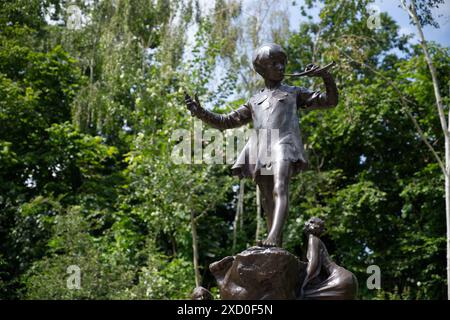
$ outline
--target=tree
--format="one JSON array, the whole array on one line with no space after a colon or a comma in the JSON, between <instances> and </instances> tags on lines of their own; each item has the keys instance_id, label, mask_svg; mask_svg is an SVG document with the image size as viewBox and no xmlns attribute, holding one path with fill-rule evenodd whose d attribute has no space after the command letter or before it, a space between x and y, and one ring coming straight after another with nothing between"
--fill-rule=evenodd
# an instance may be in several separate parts
<instances>
[{"instance_id":1,"label":"tree","mask_svg":"<svg viewBox=\"0 0 450 320\"><path fill-rule=\"evenodd\" d=\"M300 28L300 32L292 35L289 42L289 56L294 58L291 71L297 70L314 56L317 61L339 60L339 68L333 71L337 78L340 95L340 105L330 112L304 114L301 118L303 133L306 137L312 171L303 173L293 183L292 209L286 238L288 247L301 253L301 230L303 221L309 216L320 215L331 224L327 241L338 262L354 271L360 280L366 278L365 267L375 263L382 268L384 293L397 292L396 298L439 298L443 296L444 280L440 263L443 252L439 247L443 240L440 234L443 220L438 217L443 207L438 204L440 195L434 155L422 147L423 140L419 134L417 125L435 148L441 144L438 131L439 119L429 108L426 85L423 80L425 60L419 55L416 47L409 47L408 38L398 36L398 26L385 14L381 14L381 29L368 29L366 21L370 14L367 10L369 2L346 1L342 2L327 2L322 8L319 22L306 22ZM445 48L434 47L440 78L446 79L446 66L448 54ZM404 51L405 58L385 53L395 46ZM359 290L365 298L378 297L362 285ZM426 203L434 203L434 210L428 210ZM316 85L304 80L298 84ZM387 294L380 293L380 297L389 298ZM410 259L412 251L417 259ZM420 113L421 120L415 120Z\"/></svg>"},{"instance_id":2,"label":"tree","mask_svg":"<svg viewBox=\"0 0 450 320\"><path fill-rule=\"evenodd\" d=\"M422 27L428 23L437 27L437 25L430 13L430 8L437 7L444 2L442 0L432 1L418 1L419 9L423 10L422 16L418 14L417 6L415 1L411 0L409 6L407 4L405 0L401 0L402 7L406 10L417 29L420 41L420 45L422 49L431 75L436 105L445 141L445 168L441 166L445 179L445 192L446 214L447 240L447 286L448 288L447 297L450 301L450 133L448 127L448 121L450 121L450 113L449 116L449 120L447 121L444 109L444 103L440 92L441 88L439 82L438 74L432 59L428 45L425 39Z\"/></svg>"},{"instance_id":3,"label":"tree","mask_svg":"<svg viewBox=\"0 0 450 320\"><path fill-rule=\"evenodd\" d=\"M45 251L45 240L48 236L48 225L46 219L53 216L52 205L42 205L42 216L22 216L20 213L24 206L40 195L50 196L53 191L55 197L66 191L76 192L82 175L77 166L62 167L57 162L53 162L52 150L48 149L49 131L52 125L70 120L70 104L82 80L73 60L61 47L57 46L47 52L40 52L33 49L33 38L37 33L26 26L13 25L4 27L1 37L0 61L0 135L1 139L0 176L1 185L0 190L1 230L0 235L2 252L10 252L4 256L6 273L5 281L10 288L16 287L17 275L24 271L32 260L41 257ZM55 188L49 187L57 181L61 183Z\"/></svg>"},{"instance_id":4,"label":"tree","mask_svg":"<svg viewBox=\"0 0 450 320\"><path fill-rule=\"evenodd\" d=\"M217 0L212 5L197 1L116 0L112 1L7 0L0 7L0 188L0 298L95 299L186 299L199 283L216 293L215 280L208 271L208 264L250 246L263 231L254 183L231 177L230 166L173 162L172 151L181 141L172 134L176 128L190 136L196 126L184 105L183 91L196 92L206 107L222 114L238 107L259 88L259 79L253 71L250 56L261 41L276 41L286 46L289 58L288 72L301 71L308 62L323 64L335 59L339 65L333 70L340 90L340 106L328 112L301 113L300 121L310 159L310 169L292 180L290 213L283 240L287 249L300 256L304 253L303 223L312 215L325 218L329 232L324 239L335 260L358 276L362 299L439 299L445 296L444 257L444 179L437 159L443 157L444 143L439 115L429 101L435 101L432 77L423 50L400 33L397 23L387 14L382 12L380 29L367 28L370 1L305 1L301 25L290 31L287 16L291 2ZM450 81L450 51L438 45L426 43L440 86ZM382 290L376 292L365 289L366 267L376 263L382 271ZM68 290L67 283L69 265L81 267L81 290ZM84 21L78 28L70 28L68 5L77 5ZM286 83L320 89L322 83L309 79L286 79ZM432 20L424 1L415 2L420 23ZM205 138L201 141L203 153L222 141ZM307 6L321 5L317 20L308 15ZM448 97L445 90L439 88L444 103Z\"/></svg>"}]
</instances>

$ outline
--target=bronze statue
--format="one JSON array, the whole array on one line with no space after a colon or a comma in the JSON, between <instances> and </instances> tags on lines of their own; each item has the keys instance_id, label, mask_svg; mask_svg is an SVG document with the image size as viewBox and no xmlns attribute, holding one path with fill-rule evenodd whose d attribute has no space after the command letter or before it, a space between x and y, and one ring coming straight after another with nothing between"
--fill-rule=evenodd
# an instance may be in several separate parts
<instances>
[{"instance_id":1,"label":"bronze statue","mask_svg":"<svg viewBox=\"0 0 450 320\"><path fill-rule=\"evenodd\" d=\"M213 296L211 292L205 288L200 286L199 286L197 287L196 287L191 295L191 300L213 300Z\"/></svg>"},{"instance_id":2,"label":"bronze statue","mask_svg":"<svg viewBox=\"0 0 450 320\"><path fill-rule=\"evenodd\" d=\"M358 285L356 277L349 271L338 265L332 261L324 244L319 237L322 235L325 229L323 220L313 217L305 223L304 231L308 238L308 242L307 257L308 263L306 271L306 276L303 282L300 295L301 299L328 300L351 300L356 298Z\"/></svg>"},{"instance_id":3,"label":"bronze statue","mask_svg":"<svg viewBox=\"0 0 450 320\"><path fill-rule=\"evenodd\" d=\"M265 88L253 96L242 106L227 115L222 115L214 113L202 108L196 95L194 101L187 93L184 100L192 114L215 128L224 129L239 127L252 121L255 131L269 130L269 138L261 139L256 136L251 137L242 151L232 169L233 173L241 177L252 177L259 186L262 196L262 204L266 217L269 232L267 237L261 244L266 247L282 246L282 231L288 212L288 189L290 177L307 167L307 160L300 133L298 108L306 110L327 108L336 106L338 102L338 94L335 82L331 74L327 71L327 67L323 68L310 64L302 75L313 77L322 77L327 92L311 91L302 87L289 86L282 83L287 59L287 55L279 45L270 43L263 45L256 50L253 59L254 70L263 77L265 82ZM252 155L252 150L256 150L256 161L249 161Z\"/></svg>"},{"instance_id":4,"label":"bronze statue","mask_svg":"<svg viewBox=\"0 0 450 320\"><path fill-rule=\"evenodd\" d=\"M234 256L229 256L211 264L209 268L216 279L219 289L221 300L264 300L268 299L275 300L279 299L320 300L351 300L356 299L358 290L358 282L354 274L335 263L330 257L326 247L320 238L325 229L323 220L313 217L305 223L304 231L308 238L307 257L307 262L302 261L296 256L281 248L271 247L267 248L261 247L252 247ZM197 288L194 293L208 291L203 288Z\"/></svg>"}]
</instances>

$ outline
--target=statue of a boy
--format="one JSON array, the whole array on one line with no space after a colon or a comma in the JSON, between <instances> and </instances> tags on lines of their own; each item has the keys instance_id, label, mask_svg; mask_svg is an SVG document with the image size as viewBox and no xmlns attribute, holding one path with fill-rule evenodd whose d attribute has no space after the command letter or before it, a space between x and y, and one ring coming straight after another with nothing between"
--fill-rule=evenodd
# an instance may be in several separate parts
<instances>
[{"instance_id":1,"label":"statue of a boy","mask_svg":"<svg viewBox=\"0 0 450 320\"><path fill-rule=\"evenodd\" d=\"M314 65L308 65L306 70L311 70L310 76L321 76L324 82L327 93L312 91L302 87L289 86L281 83L288 57L280 45L270 43L263 45L256 50L253 59L254 70L263 77L265 82L265 88L253 96L242 106L227 115L222 115L211 112L201 107L197 97L193 100L187 93L184 100L192 114L215 128L224 129L239 127L253 121L254 130L267 130L269 139L259 139L257 135L251 137L242 151L232 169L234 174L243 177L252 177L261 189L263 209L265 213L269 232L267 237L261 244L267 247L282 246L282 231L288 212L288 189L290 177L307 167L307 160L300 134L299 119L297 109L322 109L336 106L338 102L338 94L335 82L331 74L327 70L321 69ZM249 161L250 150L256 150L256 161ZM277 133L271 134L271 130ZM266 172L272 172L269 176Z\"/></svg>"}]
</instances>

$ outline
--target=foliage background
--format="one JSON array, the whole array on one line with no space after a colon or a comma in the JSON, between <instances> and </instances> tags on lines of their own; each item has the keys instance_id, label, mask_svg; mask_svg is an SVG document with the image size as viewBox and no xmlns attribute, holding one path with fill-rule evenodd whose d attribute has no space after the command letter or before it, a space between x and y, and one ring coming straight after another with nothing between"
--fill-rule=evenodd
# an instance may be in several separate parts
<instances>
[{"instance_id":1,"label":"foliage background","mask_svg":"<svg viewBox=\"0 0 450 320\"><path fill-rule=\"evenodd\" d=\"M442 154L443 142L433 96L431 79L422 53L409 37L400 35L399 27L389 15L382 12L380 28L367 28L370 1L306 1L301 9L303 18L296 31L289 30L287 15L291 2L271 8L271 1L262 1L249 12L239 0L215 0L207 11L199 1L164 0L67 1L63 0L5 0L0 5L0 299L187 299L197 283L193 261L197 261L202 285L217 293L208 265L227 255L234 254L254 243L258 222L254 183L231 178L229 165L176 165L170 157L175 142L171 137L175 128L192 130L193 122L183 103L183 91L197 92L205 105L218 112L228 112L250 97L262 84L251 67L251 51L268 39L283 45L289 54L288 72L299 71L312 61L321 64L338 61L334 72L340 92L340 104L332 110L301 114L300 121L312 167L292 180L290 214L284 237L285 247L298 255L305 255L302 225L311 215L326 219L328 232L324 240L336 261L356 274L360 282L360 299L445 299L445 216L442 173L405 111L409 111L417 120L430 143ZM449 102L450 49L430 42L445 101ZM382 271L382 290L368 290L366 268L375 263ZM81 290L69 290L66 286L68 265L78 265L82 270ZM69 28L70 5L77 5L83 15L80 27ZM301 79L289 83L320 89L320 79ZM320 5L319 19L308 16L308 8ZM235 222L237 205L242 199L244 209ZM198 258L193 254L193 239L198 239ZM408 110L400 103L399 95L408 98ZM432 23L434 18L424 14L424 23Z\"/></svg>"}]
</instances>

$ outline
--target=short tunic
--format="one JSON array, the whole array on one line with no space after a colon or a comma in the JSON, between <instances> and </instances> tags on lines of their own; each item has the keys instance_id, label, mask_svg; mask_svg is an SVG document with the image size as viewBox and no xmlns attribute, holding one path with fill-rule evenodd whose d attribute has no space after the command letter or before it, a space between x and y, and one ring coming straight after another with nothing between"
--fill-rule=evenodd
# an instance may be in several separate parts
<instances>
[{"instance_id":1,"label":"short tunic","mask_svg":"<svg viewBox=\"0 0 450 320\"><path fill-rule=\"evenodd\" d=\"M308 162L301 136L299 121L298 108L307 109L325 108L329 107L326 95L318 91L311 91L302 87L289 86L282 84L274 89L264 89L252 97L249 101L239 108L227 115L217 115L204 110L198 116L203 120L220 129L239 127L252 121L254 130L242 151L237 158L232 168L233 174L242 177L249 177L254 178L260 174L262 169L270 170L274 163L281 161L290 161L293 166L293 175L307 168Z\"/></svg>"}]
</instances>

